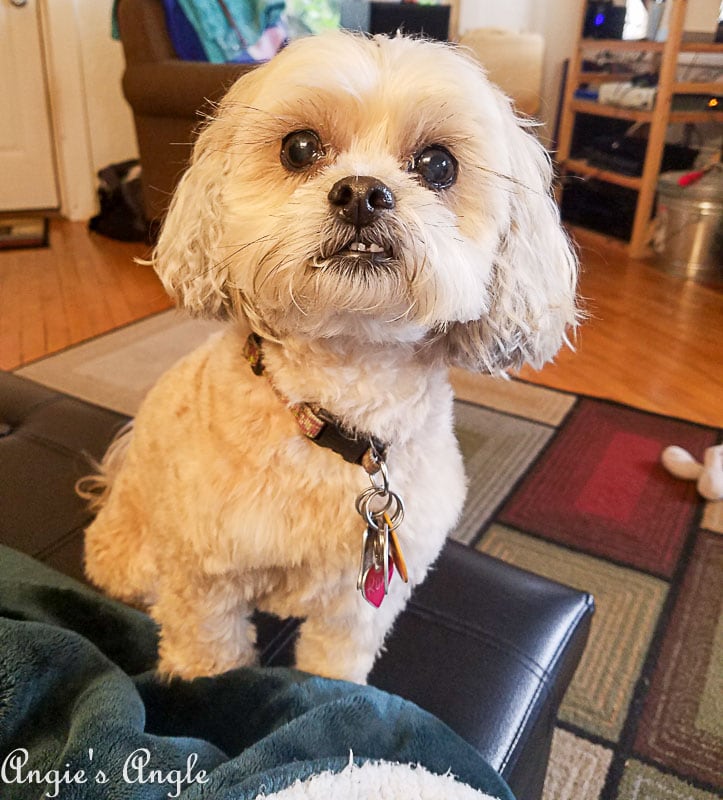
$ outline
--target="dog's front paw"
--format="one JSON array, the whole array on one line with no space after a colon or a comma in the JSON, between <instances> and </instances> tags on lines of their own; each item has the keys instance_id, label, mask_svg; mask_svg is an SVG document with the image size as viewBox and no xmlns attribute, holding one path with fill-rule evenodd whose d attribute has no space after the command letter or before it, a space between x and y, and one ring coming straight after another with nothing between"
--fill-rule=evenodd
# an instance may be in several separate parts
<instances>
[{"instance_id":1,"label":"dog's front paw","mask_svg":"<svg viewBox=\"0 0 723 800\"><path fill-rule=\"evenodd\" d=\"M190 680L200 677L212 677L238 668L258 665L258 656L254 648L232 656L228 654L207 652L203 653L194 653L170 651L161 644L157 673L165 679L179 678L185 680Z\"/></svg>"},{"instance_id":2,"label":"dog's front paw","mask_svg":"<svg viewBox=\"0 0 723 800\"><path fill-rule=\"evenodd\" d=\"M338 659L331 662L326 659L319 660L297 659L294 667L303 672L329 679L345 681L366 686L371 666L366 660L362 665L339 663Z\"/></svg>"},{"instance_id":3,"label":"dog's front paw","mask_svg":"<svg viewBox=\"0 0 723 800\"><path fill-rule=\"evenodd\" d=\"M217 635L212 638L208 637L204 640L193 634L193 630L201 630L204 626L201 621L196 620L197 625L178 625L178 619L161 626L158 673L167 678L178 678L189 680L194 678L215 676L240 667L254 666L258 664L258 656L255 645L256 637L255 628L247 618L236 618L236 626L219 626L216 630ZM205 627L208 628L208 618L205 618Z\"/></svg>"},{"instance_id":4,"label":"dog's front paw","mask_svg":"<svg viewBox=\"0 0 723 800\"><path fill-rule=\"evenodd\" d=\"M310 618L302 625L300 635L296 647L296 666L299 670L324 677L352 682L365 685L383 637L383 631L372 637L354 635L356 628L352 619L346 620L340 624L335 624L326 619Z\"/></svg>"}]
</instances>

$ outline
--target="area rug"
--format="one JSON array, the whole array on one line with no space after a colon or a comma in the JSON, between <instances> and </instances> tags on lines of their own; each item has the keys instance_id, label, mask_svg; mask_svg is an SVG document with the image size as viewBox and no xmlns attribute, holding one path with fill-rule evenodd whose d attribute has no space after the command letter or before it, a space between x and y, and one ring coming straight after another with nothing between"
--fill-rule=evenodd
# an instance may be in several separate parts
<instances>
[{"instance_id":1,"label":"area rug","mask_svg":"<svg viewBox=\"0 0 723 800\"><path fill-rule=\"evenodd\" d=\"M593 594L597 603L589 644L560 710L543 800L713 800L723 793L723 621L723 503L703 503L693 484L673 479L659 464L660 451L669 444L679 444L700 458L705 448L722 440L720 430L637 410L602 400L563 393L516 381L501 381L455 372L456 426L470 481L467 503L454 537L503 560ZM217 330L216 324L194 321L166 312L18 370L19 375L132 415L150 385L172 362Z\"/></svg>"},{"instance_id":2,"label":"area rug","mask_svg":"<svg viewBox=\"0 0 723 800\"><path fill-rule=\"evenodd\" d=\"M49 227L47 218L41 217L17 217L9 218L0 218L0 251L24 248L44 247L48 245L48 233Z\"/></svg>"},{"instance_id":3,"label":"area rug","mask_svg":"<svg viewBox=\"0 0 723 800\"><path fill-rule=\"evenodd\" d=\"M710 800L723 791L723 622L723 538L719 503L703 503L693 484L673 479L658 462L661 451L667 444L678 444L701 458L704 449L721 441L721 431L587 397L576 397L564 422L554 429L533 463L484 528L475 544L480 550L537 573L592 593L597 603L590 640L580 666L561 707L544 800Z\"/></svg>"},{"instance_id":4,"label":"area rug","mask_svg":"<svg viewBox=\"0 0 723 800\"><path fill-rule=\"evenodd\" d=\"M148 390L162 373L180 358L222 327L217 323L189 318L172 309L77 345L18 369L16 373L55 389L128 415L134 414Z\"/></svg>"}]
</instances>

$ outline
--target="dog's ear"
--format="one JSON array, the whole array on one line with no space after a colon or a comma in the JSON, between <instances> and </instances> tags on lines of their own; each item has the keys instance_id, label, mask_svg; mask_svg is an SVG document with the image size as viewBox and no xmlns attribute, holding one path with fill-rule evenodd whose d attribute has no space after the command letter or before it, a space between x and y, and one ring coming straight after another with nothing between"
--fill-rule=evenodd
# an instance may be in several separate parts
<instances>
[{"instance_id":1,"label":"dog's ear","mask_svg":"<svg viewBox=\"0 0 723 800\"><path fill-rule=\"evenodd\" d=\"M221 112L218 118L210 122L201 130L194 147L190 165L177 186L152 257L152 263L166 290L173 299L195 316L224 318L229 315L231 305L227 290L228 260L220 247L223 232L224 206L223 191L231 165L230 127Z\"/></svg>"},{"instance_id":2,"label":"dog's ear","mask_svg":"<svg viewBox=\"0 0 723 800\"><path fill-rule=\"evenodd\" d=\"M509 100L500 94L497 98L504 121L508 152L508 169L494 179L495 191L503 192L508 198L508 222L500 236L489 282L489 300L480 319L450 324L442 338L448 363L468 369L496 373L528 363L538 368L553 358L579 319L576 304L577 259L571 243L561 225L559 212L551 193L552 167L549 156L538 140L511 111Z\"/></svg>"}]
</instances>

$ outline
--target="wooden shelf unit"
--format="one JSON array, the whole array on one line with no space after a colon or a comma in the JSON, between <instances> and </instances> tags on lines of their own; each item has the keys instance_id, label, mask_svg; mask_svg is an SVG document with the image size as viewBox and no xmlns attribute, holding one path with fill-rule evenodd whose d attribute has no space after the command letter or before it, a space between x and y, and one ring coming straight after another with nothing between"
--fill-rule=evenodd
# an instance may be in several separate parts
<instances>
[{"instance_id":1,"label":"wooden shelf unit","mask_svg":"<svg viewBox=\"0 0 723 800\"><path fill-rule=\"evenodd\" d=\"M723 122L723 111L671 111L674 94L707 94L722 90L723 84L704 82L676 81L679 53L702 53L723 55L723 43L682 42L684 24L688 0L667 0L672 3L667 40L663 42L589 39L581 38L569 63L558 136L557 161L561 174L572 172L636 190L638 194L628 252L632 258L641 258L648 254L650 222L668 125L672 123L688 123ZM642 175L634 177L595 167L580 159L571 158L571 148L576 116L580 113L649 124L649 130ZM591 73L582 71L583 55L590 51L621 53L653 53L659 55L658 83L654 111L646 111L619 107L577 98L575 94L581 84L626 80L630 76L612 72ZM586 4L582 2L578 30L583 31Z\"/></svg>"}]
</instances>

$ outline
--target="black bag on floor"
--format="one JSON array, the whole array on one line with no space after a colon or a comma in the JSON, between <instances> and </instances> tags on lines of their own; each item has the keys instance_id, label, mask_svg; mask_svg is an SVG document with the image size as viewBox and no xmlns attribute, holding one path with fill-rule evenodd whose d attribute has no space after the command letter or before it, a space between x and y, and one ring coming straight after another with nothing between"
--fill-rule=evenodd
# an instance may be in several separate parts
<instances>
[{"instance_id":1,"label":"black bag on floor","mask_svg":"<svg viewBox=\"0 0 723 800\"><path fill-rule=\"evenodd\" d=\"M100 213L89 220L89 229L107 237L124 241L150 241L149 228L144 215L140 175L141 171L140 163L136 158L106 167L98 172L100 184L98 191L100 203Z\"/></svg>"}]
</instances>

